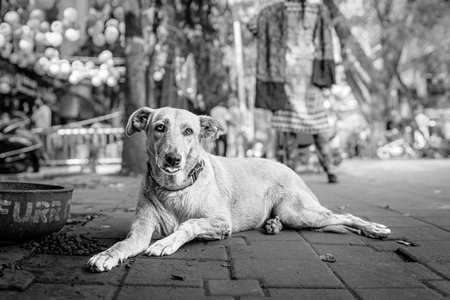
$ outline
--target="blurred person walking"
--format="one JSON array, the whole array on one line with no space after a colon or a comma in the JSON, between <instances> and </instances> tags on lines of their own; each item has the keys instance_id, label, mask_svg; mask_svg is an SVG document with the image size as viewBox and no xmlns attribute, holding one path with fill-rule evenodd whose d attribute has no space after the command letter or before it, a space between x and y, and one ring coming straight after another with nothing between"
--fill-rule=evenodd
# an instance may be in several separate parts
<instances>
[{"instance_id":1,"label":"blurred person walking","mask_svg":"<svg viewBox=\"0 0 450 300\"><path fill-rule=\"evenodd\" d=\"M35 101L35 108L31 117L32 122L37 130L36 131L40 132L40 133L48 131L52 125L52 113L51 108L44 103L42 99L38 98Z\"/></svg>"},{"instance_id":2,"label":"blurred person walking","mask_svg":"<svg viewBox=\"0 0 450 300\"><path fill-rule=\"evenodd\" d=\"M96 172L96 168L98 164L99 155L103 146L101 142L101 138L98 132L99 129L103 127L102 123L96 122L92 124L91 124L90 128L92 131L91 135L90 133L90 138L88 146L89 151L88 162L87 167L90 172L95 174Z\"/></svg>"},{"instance_id":3,"label":"blurred person walking","mask_svg":"<svg viewBox=\"0 0 450 300\"><path fill-rule=\"evenodd\" d=\"M336 183L338 180L333 168L329 139L331 129L328 120L328 115L323 103L324 96L322 89L331 87L335 82L335 75L329 13L322 1L304 0L298 0L279 3L264 8L258 16L256 23L251 22L248 27L256 35L258 43L257 76L255 107L268 109L274 112L272 120L272 127L280 133L304 133L312 135L317 149L320 162L328 177L328 183Z\"/></svg>"},{"instance_id":4,"label":"blurred person walking","mask_svg":"<svg viewBox=\"0 0 450 300\"><path fill-rule=\"evenodd\" d=\"M427 142L430 140L430 128L429 130L430 119L424 112L424 111L423 107L419 106L416 111L414 119L417 125L417 127L419 131Z\"/></svg>"},{"instance_id":5,"label":"blurred person walking","mask_svg":"<svg viewBox=\"0 0 450 300\"><path fill-rule=\"evenodd\" d=\"M226 156L231 157L245 157L245 139L243 131L244 118L240 109L238 100L235 96L231 96L228 101L228 110L230 117L228 124L227 145L228 145L227 149Z\"/></svg>"},{"instance_id":6,"label":"blurred person walking","mask_svg":"<svg viewBox=\"0 0 450 300\"><path fill-rule=\"evenodd\" d=\"M228 145L228 125L231 119L231 116L228 109L223 102L219 102L216 106L212 108L210 112L210 116L216 120L217 120L224 130L220 133L219 137L215 141L215 145L213 151L215 155L226 156Z\"/></svg>"}]
</instances>

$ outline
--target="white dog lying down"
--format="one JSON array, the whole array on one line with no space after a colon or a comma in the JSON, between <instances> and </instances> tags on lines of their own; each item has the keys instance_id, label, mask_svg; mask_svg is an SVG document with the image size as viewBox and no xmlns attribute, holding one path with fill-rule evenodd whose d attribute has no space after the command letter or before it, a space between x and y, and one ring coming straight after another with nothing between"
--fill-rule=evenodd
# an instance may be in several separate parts
<instances>
[{"instance_id":1,"label":"white dog lying down","mask_svg":"<svg viewBox=\"0 0 450 300\"><path fill-rule=\"evenodd\" d=\"M354 232L373 238L386 238L391 232L385 225L371 223L349 214L336 214L321 205L315 196L296 173L284 165L270 160L254 158L234 158L218 157L205 152L201 146L201 139L213 137L222 129L218 122L207 116L197 116L185 110L169 108L154 109L143 107L132 114L126 128L126 133L130 136L139 131L145 130L147 136L148 172L144 178L138 198L135 217L127 238L108 249L94 256L86 264L92 271L101 272L110 270L127 258L135 256L143 252L150 256L172 255L184 244L195 238L208 239L222 239L230 237L231 233L258 228L267 224L268 233L276 233L281 229L279 221L284 225L295 229L308 228L339 233ZM166 237L149 245L154 231Z\"/></svg>"}]
</instances>

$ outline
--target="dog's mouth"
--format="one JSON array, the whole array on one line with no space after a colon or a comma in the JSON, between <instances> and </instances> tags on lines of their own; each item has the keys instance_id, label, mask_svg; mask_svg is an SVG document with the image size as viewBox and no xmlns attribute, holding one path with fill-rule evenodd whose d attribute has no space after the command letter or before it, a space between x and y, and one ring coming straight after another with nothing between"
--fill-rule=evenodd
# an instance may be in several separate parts
<instances>
[{"instance_id":1,"label":"dog's mouth","mask_svg":"<svg viewBox=\"0 0 450 300\"><path fill-rule=\"evenodd\" d=\"M180 171L182 169L177 168L167 167L165 168L161 168L161 169L164 173L169 175L173 175Z\"/></svg>"}]
</instances>

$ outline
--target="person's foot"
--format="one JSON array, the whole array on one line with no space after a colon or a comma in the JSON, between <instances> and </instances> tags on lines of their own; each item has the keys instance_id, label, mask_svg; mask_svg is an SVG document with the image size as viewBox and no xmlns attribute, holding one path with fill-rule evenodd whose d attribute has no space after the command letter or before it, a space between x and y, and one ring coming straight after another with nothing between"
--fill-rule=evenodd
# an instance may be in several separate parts
<instances>
[{"instance_id":1,"label":"person's foot","mask_svg":"<svg viewBox=\"0 0 450 300\"><path fill-rule=\"evenodd\" d=\"M338 179L336 175L335 174L329 173L328 176L328 183L338 183Z\"/></svg>"}]
</instances>

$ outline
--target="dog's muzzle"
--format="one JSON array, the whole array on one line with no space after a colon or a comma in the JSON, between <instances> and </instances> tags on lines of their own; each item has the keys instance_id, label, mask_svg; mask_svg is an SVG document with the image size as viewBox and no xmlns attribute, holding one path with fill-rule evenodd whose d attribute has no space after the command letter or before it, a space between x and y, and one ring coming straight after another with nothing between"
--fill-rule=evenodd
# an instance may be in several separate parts
<instances>
[{"instance_id":1,"label":"dog's muzzle","mask_svg":"<svg viewBox=\"0 0 450 300\"><path fill-rule=\"evenodd\" d=\"M169 152L171 153L167 153L164 157L164 167L162 168L166 173L170 174L174 174L179 171L182 163L182 158L181 154L174 152Z\"/></svg>"},{"instance_id":2,"label":"dog's muzzle","mask_svg":"<svg viewBox=\"0 0 450 300\"><path fill-rule=\"evenodd\" d=\"M170 167L179 167L181 163L182 159L182 157L180 154L176 153L169 153L165 155L165 160L166 164Z\"/></svg>"}]
</instances>

